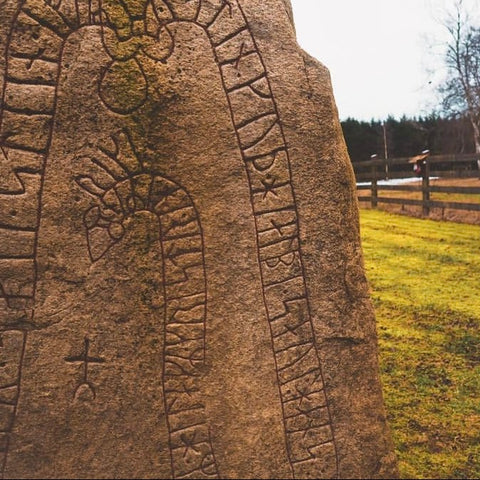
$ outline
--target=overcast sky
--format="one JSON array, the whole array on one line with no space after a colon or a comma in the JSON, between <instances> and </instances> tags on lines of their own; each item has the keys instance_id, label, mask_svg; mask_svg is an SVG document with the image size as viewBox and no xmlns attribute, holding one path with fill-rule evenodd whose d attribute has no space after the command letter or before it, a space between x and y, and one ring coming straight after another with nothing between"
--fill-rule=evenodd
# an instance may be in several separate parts
<instances>
[{"instance_id":1,"label":"overcast sky","mask_svg":"<svg viewBox=\"0 0 480 480\"><path fill-rule=\"evenodd\" d=\"M365 120L386 118L389 114L399 117L403 115L413 116L428 113L435 104L434 84L438 81L441 69L441 44L446 40L446 31L439 21L444 3L451 6L455 0L292 0L299 42L305 50L321 61L330 69L337 103L341 119L352 117ZM480 11L480 0L463 0L471 5L470 12Z\"/></svg>"}]
</instances>

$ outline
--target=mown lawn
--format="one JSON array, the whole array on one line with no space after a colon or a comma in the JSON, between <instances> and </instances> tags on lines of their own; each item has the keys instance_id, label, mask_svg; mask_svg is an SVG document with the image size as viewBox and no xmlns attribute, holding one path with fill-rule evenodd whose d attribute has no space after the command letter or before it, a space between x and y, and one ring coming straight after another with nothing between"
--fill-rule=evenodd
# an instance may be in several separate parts
<instances>
[{"instance_id":1,"label":"mown lawn","mask_svg":"<svg viewBox=\"0 0 480 480\"><path fill-rule=\"evenodd\" d=\"M417 219L373 210L361 210L362 235L366 266L378 319L381 369L387 410L403 478L480 478L480 226Z\"/></svg>"}]
</instances>

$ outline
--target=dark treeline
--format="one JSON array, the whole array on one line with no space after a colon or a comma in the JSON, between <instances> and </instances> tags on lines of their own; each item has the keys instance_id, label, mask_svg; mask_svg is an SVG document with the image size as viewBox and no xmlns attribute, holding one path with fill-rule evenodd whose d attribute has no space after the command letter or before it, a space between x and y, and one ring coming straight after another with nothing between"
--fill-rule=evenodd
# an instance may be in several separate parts
<instances>
[{"instance_id":1,"label":"dark treeline","mask_svg":"<svg viewBox=\"0 0 480 480\"><path fill-rule=\"evenodd\" d=\"M380 121L360 121L350 118L342 122L343 131L352 162L368 161L373 154L377 154L379 158L385 158L385 142L387 146L387 154L389 158L408 157L418 155L424 150L430 150L432 155L474 153L475 149L472 133L472 127L466 119L462 118L449 119L433 115L427 117L409 118L404 116L400 120L390 117L384 122Z\"/></svg>"}]
</instances>

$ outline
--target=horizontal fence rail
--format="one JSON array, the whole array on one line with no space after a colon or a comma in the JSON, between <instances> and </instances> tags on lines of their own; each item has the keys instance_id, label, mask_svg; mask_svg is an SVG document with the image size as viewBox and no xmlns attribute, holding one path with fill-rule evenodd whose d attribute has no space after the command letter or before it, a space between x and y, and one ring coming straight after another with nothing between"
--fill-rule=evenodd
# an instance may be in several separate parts
<instances>
[{"instance_id":1,"label":"horizontal fence rail","mask_svg":"<svg viewBox=\"0 0 480 480\"><path fill-rule=\"evenodd\" d=\"M480 201L475 203L452 201L431 200L431 193L438 193L452 195L480 195L480 187L469 187L435 186L430 183L432 177L445 178L480 178L480 154L474 155L447 155L410 158L378 159L353 163L359 193L358 200L362 202L369 202L374 209L381 203L389 204L421 206L424 216L429 216L431 208L451 209L480 212ZM422 193L422 199L418 199L383 196L379 195L379 191ZM396 185L379 183L384 180L406 179L415 178L422 181L420 185ZM360 191L370 190L370 195L360 195Z\"/></svg>"}]
</instances>

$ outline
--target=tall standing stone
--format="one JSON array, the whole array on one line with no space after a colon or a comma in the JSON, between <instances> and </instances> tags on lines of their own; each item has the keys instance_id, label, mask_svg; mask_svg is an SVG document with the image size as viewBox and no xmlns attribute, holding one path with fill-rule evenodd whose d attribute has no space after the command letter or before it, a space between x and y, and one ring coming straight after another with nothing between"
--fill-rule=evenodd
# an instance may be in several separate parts
<instances>
[{"instance_id":1,"label":"tall standing stone","mask_svg":"<svg viewBox=\"0 0 480 480\"><path fill-rule=\"evenodd\" d=\"M397 473L385 419L378 373L375 324L362 264L354 184L326 69L298 49L288 0L3 0L0 4L0 72L2 95L0 129L0 446L4 478L304 478L390 477Z\"/></svg>"}]
</instances>

